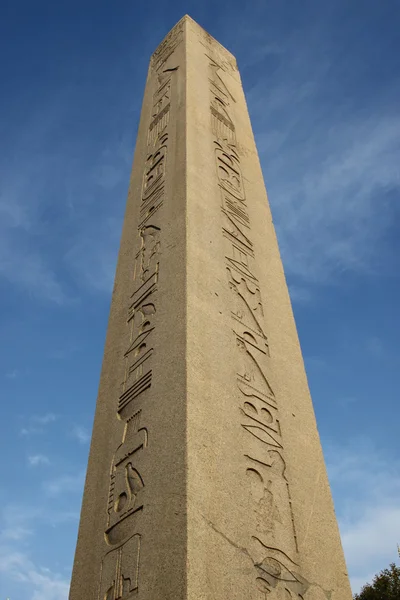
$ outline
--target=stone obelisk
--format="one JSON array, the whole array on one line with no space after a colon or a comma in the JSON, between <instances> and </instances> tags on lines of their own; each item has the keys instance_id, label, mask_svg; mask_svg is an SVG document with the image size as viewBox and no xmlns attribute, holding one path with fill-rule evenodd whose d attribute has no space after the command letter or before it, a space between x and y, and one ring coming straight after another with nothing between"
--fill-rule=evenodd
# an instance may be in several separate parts
<instances>
[{"instance_id":1,"label":"stone obelisk","mask_svg":"<svg viewBox=\"0 0 400 600\"><path fill-rule=\"evenodd\" d=\"M351 600L351 592L296 329L254 139L235 58L187 15L173 28L151 57L139 128L108 328L69 600Z\"/></svg>"}]
</instances>

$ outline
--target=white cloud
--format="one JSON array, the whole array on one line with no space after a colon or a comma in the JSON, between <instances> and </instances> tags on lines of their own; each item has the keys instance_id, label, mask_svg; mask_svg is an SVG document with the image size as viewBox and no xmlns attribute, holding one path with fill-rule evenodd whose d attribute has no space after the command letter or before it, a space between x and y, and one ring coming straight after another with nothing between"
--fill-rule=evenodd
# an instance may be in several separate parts
<instances>
[{"instance_id":1,"label":"white cloud","mask_svg":"<svg viewBox=\"0 0 400 600\"><path fill-rule=\"evenodd\" d=\"M103 217L101 221L93 220L90 225L86 225L85 229L76 233L75 239L65 256L65 261L77 281L86 288L102 292L111 292L114 280L119 240L121 234L122 220L115 217Z\"/></svg>"},{"instance_id":2,"label":"white cloud","mask_svg":"<svg viewBox=\"0 0 400 600\"><path fill-rule=\"evenodd\" d=\"M400 489L400 465L392 456L389 460L371 441L359 438L350 445L343 449L330 448L326 454L329 478L332 486L346 560L354 593L359 591L362 585L371 581L374 575L397 559L397 545L400 540L400 509L399 505Z\"/></svg>"},{"instance_id":3,"label":"white cloud","mask_svg":"<svg viewBox=\"0 0 400 600\"><path fill-rule=\"evenodd\" d=\"M3 153L0 163L1 180L0 189L0 276L27 292L32 297L60 304L66 303L68 299L56 272L56 252L41 250L51 236L52 227L49 222L47 207L54 202L52 184L56 165L58 149L48 148L48 139L68 106L62 99L66 90L57 90L44 106L43 102L36 111L32 109L22 127L16 127L7 147L7 152Z\"/></svg>"},{"instance_id":4,"label":"white cloud","mask_svg":"<svg viewBox=\"0 0 400 600\"><path fill-rule=\"evenodd\" d=\"M310 132L310 141L315 143L314 149L305 153L309 158L303 158L302 172L295 175L293 166L297 156L291 151L275 149L285 159L268 160L266 170L267 186L270 179L273 192L270 197L284 263L288 274L310 282L330 282L340 271L348 270L368 272L378 268L380 259L380 251L394 208L386 198L387 192L394 188L400 188L397 160L400 131L400 119L388 116L372 115L363 121L337 126L328 136L328 124L320 125L317 133ZM322 127L326 128L326 140L318 140ZM301 152L302 143L298 143L295 148L297 153ZM294 174L290 177L286 176L288 172Z\"/></svg>"},{"instance_id":5,"label":"white cloud","mask_svg":"<svg viewBox=\"0 0 400 600\"><path fill-rule=\"evenodd\" d=\"M71 432L72 437L76 438L81 444L85 444L89 442L90 440L90 435L86 428L81 426L74 426Z\"/></svg>"},{"instance_id":6,"label":"white cloud","mask_svg":"<svg viewBox=\"0 0 400 600\"><path fill-rule=\"evenodd\" d=\"M28 288L32 296L59 304L65 304L68 300L54 272L46 263L43 257L37 254L29 254L24 252L16 245L9 241L9 247L5 248L4 244L0 245L0 275L3 275L9 282L17 285L23 288Z\"/></svg>"},{"instance_id":7,"label":"white cloud","mask_svg":"<svg viewBox=\"0 0 400 600\"><path fill-rule=\"evenodd\" d=\"M31 466L49 465L50 461L48 457L44 455L38 454L34 455L29 455L28 457L28 461Z\"/></svg>"},{"instance_id":8,"label":"white cloud","mask_svg":"<svg viewBox=\"0 0 400 600\"><path fill-rule=\"evenodd\" d=\"M58 416L52 413L47 413L43 415L36 415L29 417L25 426L20 429L20 435L25 436L29 436L33 434L39 434L44 433L45 427L57 420Z\"/></svg>"},{"instance_id":9,"label":"white cloud","mask_svg":"<svg viewBox=\"0 0 400 600\"><path fill-rule=\"evenodd\" d=\"M350 96L337 83L335 88L332 74L343 65L343 56L338 55L338 46L332 42L326 15L315 15L315 19L307 26L281 39L274 37L276 32L271 29L269 46L263 48L261 41L265 36L265 31L240 32L246 49L243 53L249 64L249 77L253 84L247 88L247 96L285 268L291 283L334 283L343 271L379 272L382 266L389 270L385 237L396 209L393 190L400 191L400 173L398 165L400 146L400 118L393 99L398 95L396 79L383 91L375 90L367 96L358 95L355 89ZM249 43L250 38L257 38L258 44Z\"/></svg>"},{"instance_id":10,"label":"white cloud","mask_svg":"<svg viewBox=\"0 0 400 600\"><path fill-rule=\"evenodd\" d=\"M39 416L34 416L32 417L32 421L42 425L45 425L49 423L54 422L57 418L56 414L50 413L46 413L45 415Z\"/></svg>"},{"instance_id":11,"label":"white cloud","mask_svg":"<svg viewBox=\"0 0 400 600\"><path fill-rule=\"evenodd\" d=\"M306 304L310 302L312 298L312 294L310 292L306 287L292 284L289 284L289 290L290 298L292 303Z\"/></svg>"},{"instance_id":12,"label":"white cloud","mask_svg":"<svg viewBox=\"0 0 400 600\"><path fill-rule=\"evenodd\" d=\"M11 379L16 379L19 374L19 373L18 369L12 369L12 370L6 373L5 376L6 378Z\"/></svg>"},{"instance_id":13,"label":"white cloud","mask_svg":"<svg viewBox=\"0 0 400 600\"><path fill-rule=\"evenodd\" d=\"M67 600L69 589L69 582L65 578L58 574L53 572L47 568L38 566L31 560L27 554L15 551L9 551L5 546L0 549L0 573L3 573L4 577L19 584L26 588L25 597L28 600Z\"/></svg>"},{"instance_id":14,"label":"white cloud","mask_svg":"<svg viewBox=\"0 0 400 600\"><path fill-rule=\"evenodd\" d=\"M67 600L69 583L66 577L51 570L42 564L35 562L33 552L29 549L41 546L40 541L46 541L46 526L57 527L64 523L74 523L75 527L79 517L79 512L54 510L54 503L46 505L42 494L40 505L35 505L30 497L25 504L8 504L0 508L0 578L2 582L2 590L9 590L8 595L11 599L19 597L28 600ZM63 567L62 572L68 572ZM35 534L39 535L35 539Z\"/></svg>"},{"instance_id":15,"label":"white cloud","mask_svg":"<svg viewBox=\"0 0 400 600\"><path fill-rule=\"evenodd\" d=\"M3 540L16 541L20 541L25 539L33 534L33 530L26 527L21 526L17 525L13 525L7 528L3 528L0 535L0 539Z\"/></svg>"},{"instance_id":16,"label":"white cloud","mask_svg":"<svg viewBox=\"0 0 400 600\"><path fill-rule=\"evenodd\" d=\"M85 475L83 471L75 475L64 475L45 482L44 481L43 487L46 494L52 497L67 493L74 493L79 492L80 494L83 490L84 478Z\"/></svg>"},{"instance_id":17,"label":"white cloud","mask_svg":"<svg viewBox=\"0 0 400 600\"><path fill-rule=\"evenodd\" d=\"M53 527L68 522L77 522L79 518L79 512L71 510L56 510L53 505L45 505L42 497L40 506L33 504L31 500L25 504L8 504L1 508L0 515L1 530L0 537L0 541L22 541L34 534L38 524L46 524Z\"/></svg>"}]
</instances>

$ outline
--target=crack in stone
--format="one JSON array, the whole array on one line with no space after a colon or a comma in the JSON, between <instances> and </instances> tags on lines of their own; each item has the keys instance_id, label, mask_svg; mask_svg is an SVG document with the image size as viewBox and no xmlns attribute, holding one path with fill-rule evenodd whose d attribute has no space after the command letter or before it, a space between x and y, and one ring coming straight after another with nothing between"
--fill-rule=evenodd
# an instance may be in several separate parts
<instances>
[{"instance_id":1,"label":"crack in stone","mask_svg":"<svg viewBox=\"0 0 400 600\"><path fill-rule=\"evenodd\" d=\"M256 565L253 560L247 549L240 546L233 541L221 531L208 519L201 513L200 514L201 516L208 525L218 534L226 541L235 548L247 556L251 561L254 566L256 566Z\"/></svg>"},{"instance_id":2,"label":"crack in stone","mask_svg":"<svg viewBox=\"0 0 400 600\"><path fill-rule=\"evenodd\" d=\"M209 527L219 535L227 542L235 548L247 556L253 564L255 568L262 568L262 564L254 562L252 558L247 549L238 545L225 534L220 530L208 519L201 513L199 513L203 520L207 523ZM307 586L306 595L308 590L314 587L321 590L324 594L326 596L327 600L331 600L332 596L333 590L326 590L319 584L314 582L310 582L301 576L304 582Z\"/></svg>"}]
</instances>

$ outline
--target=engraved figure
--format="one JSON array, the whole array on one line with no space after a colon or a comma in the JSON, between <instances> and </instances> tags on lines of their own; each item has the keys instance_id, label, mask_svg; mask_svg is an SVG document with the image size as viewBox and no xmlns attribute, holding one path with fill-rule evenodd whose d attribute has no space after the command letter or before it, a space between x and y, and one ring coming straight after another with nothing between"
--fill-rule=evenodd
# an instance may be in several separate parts
<instances>
[{"instance_id":1,"label":"engraved figure","mask_svg":"<svg viewBox=\"0 0 400 600\"><path fill-rule=\"evenodd\" d=\"M165 169L167 148L166 144L168 138L168 134L162 134L157 139L158 141L155 149L147 158L146 164L143 184L142 201L145 201L151 195L162 179L165 173Z\"/></svg>"},{"instance_id":2,"label":"engraved figure","mask_svg":"<svg viewBox=\"0 0 400 600\"><path fill-rule=\"evenodd\" d=\"M230 288L235 294L234 298L235 304L232 311L232 315L236 319L259 335L263 341L263 345L267 347L267 337L263 328L263 318L264 314L263 309L260 290L256 282L253 282L246 279L234 269L227 267L228 279Z\"/></svg>"},{"instance_id":3,"label":"engraved figure","mask_svg":"<svg viewBox=\"0 0 400 600\"><path fill-rule=\"evenodd\" d=\"M239 158L232 146L227 147L223 147L219 142L215 142L216 145L217 167L218 176L222 186L237 198L244 199L244 191L241 173L239 163Z\"/></svg>"},{"instance_id":4,"label":"engraved figure","mask_svg":"<svg viewBox=\"0 0 400 600\"><path fill-rule=\"evenodd\" d=\"M265 545L257 537L253 536L251 550L254 563L258 573L257 584L259 590L263 593L266 600L273 599L281 600L291 599L302 600L305 593L309 587L309 583L298 573L299 565L292 560L286 553L276 548Z\"/></svg>"},{"instance_id":5,"label":"engraved figure","mask_svg":"<svg viewBox=\"0 0 400 600\"><path fill-rule=\"evenodd\" d=\"M136 533L120 546L108 552L104 557L102 563L98 600L130 600L138 594L140 548L141 536Z\"/></svg>"},{"instance_id":6,"label":"engraved figure","mask_svg":"<svg viewBox=\"0 0 400 600\"><path fill-rule=\"evenodd\" d=\"M250 222L244 198L238 198L233 194L230 193L229 190L224 189L222 193L223 206L228 214L233 217L246 227L249 227Z\"/></svg>"},{"instance_id":7,"label":"engraved figure","mask_svg":"<svg viewBox=\"0 0 400 600\"><path fill-rule=\"evenodd\" d=\"M265 539L274 534L275 526L275 521L282 523L280 513L272 489L272 482L270 479L265 483L259 471L253 468L247 468L247 475L251 480L251 493L255 503L255 510L257 529L258 533Z\"/></svg>"},{"instance_id":8,"label":"engraved figure","mask_svg":"<svg viewBox=\"0 0 400 600\"><path fill-rule=\"evenodd\" d=\"M259 424L264 428L277 434L277 439L281 440L281 433L279 420L277 418L276 407L268 406L263 399L252 394L251 401L250 398L244 400L243 406L240 410L251 422Z\"/></svg>"},{"instance_id":9,"label":"engraved figure","mask_svg":"<svg viewBox=\"0 0 400 600\"><path fill-rule=\"evenodd\" d=\"M286 476L286 466L282 453L283 447L275 395L265 373L267 338L264 329L264 315L258 280L253 273L254 247L245 231L250 225L238 152L236 147L235 126L230 114L229 106L235 101L222 76L223 68L213 59L207 55L210 60L210 105L212 130L218 141L214 141L215 146L217 175L222 196L223 236L231 242L226 257L226 264L229 286L234 293L232 316L240 325L240 334L234 331L241 364L237 372L237 385L244 397L241 409L242 419L241 425L247 436L249 453L245 456L252 462L246 472L250 480L250 503L255 535L251 539L248 550L257 571L256 585L265 600L303 600L309 585L297 572L300 568L292 559L298 549L289 485ZM286 552L275 546L283 540ZM292 528L293 535L288 535Z\"/></svg>"},{"instance_id":10,"label":"engraved figure","mask_svg":"<svg viewBox=\"0 0 400 600\"><path fill-rule=\"evenodd\" d=\"M243 339L236 335L237 346L240 350L241 362L241 367L238 372L239 380L239 389L241 389L240 383L244 382L264 396L275 399L275 396L266 376L258 361L255 357L253 352L250 351L249 346Z\"/></svg>"},{"instance_id":11,"label":"engraved figure","mask_svg":"<svg viewBox=\"0 0 400 600\"><path fill-rule=\"evenodd\" d=\"M236 145L235 127L227 109L228 105L221 97L217 89L212 91L211 102L210 106L212 130L216 137L230 144Z\"/></svg>"},{"instance_id":12,"label":"engraved figure","mask_svg":"<svg viewBox=\"0 0 400 600\"><path fill-rule=\"evenodd\" d=\"M116 451L111 465L106 540L111 546L123 541L131 530L132 525L137 519L137 512L144 508L141 499L141 493L145 485L140 472L141 453L147 445L148 439L147 429L140 427L141 410L127 419L122 440Z\"/></svg>"},{"instance_id":13,"label":"engraved figure","mask_svg":"<svg viewBox=\"0 0 400 600\"><path fill-rule=\"evenodd\" d=\"M142 227L140 234L142 241L142 246L140 252L141 256L140 277L142 281L146 281L150 275L150 274L154 272L156 263L160 248L160 228L152 225Z\"/></svg>"},{"instance_id":14,"label":"engraved figure","mask_svg":"<svg viewBox=\"0 0 400 600\"><path fill-rule=\"evenodd\" d=\"M170 102L171 77L167 82L163 83L157 92L155 93L153 101L152 120L148 132L148 145L150 146L154 145L158 137L167 127L169 122Z\"/></svg>"},{"instance_id":15,"label":"engraved figure","mask_svg":"<svg viewBox=\"0 0 400 600\"><path fill-rule=\"evenodd\" d=\"M279 510L279 519L272 519L275 513L272 512L266 526L260 516L260 506L256 507L257 518L256 525L259 541L265 544L276 544L280 540L285 540L285 551L292 556L298 552L297 538L289 486L286 475L286 465L281 453L281 449L267 448L267 452L261 453L254 444L250 454L245 456L251 461L251 466L248 472L252 477L253 486L250 492L251 497L258 499L261 495L260 481L263 490L267 490L271 494ZM267 494L262 507L266 508L271 497ZM254 483L258 483L258 492L254 488ZM254 475L255 471L258 476L258 480ZM288 535L291 530L292 534Z\"/></svg>"},{"instance_id":16,"label":"engraved figure","mask_svg":"<svg viewBox=\"0 0 400 600\"><path fill-rule=\"evenodd\" d=\"M171 82L171 77L168 81L164 82L154 95L152 115L153 118L157 117L162 110L169 104L170 100Z\"/></svg>"},{"instance_id":17,"label":"engraved figure","mask_svg":"<svg viewBox=\"0 0 400 600\"><path fill-rule=\"evenodd\" d=\"M224 216L224 224L223 231L226 236L230 236L239 242L251 253L253 249L253 244L249 238L244 232L244 227L249 227L243 224L232 211L223 209L222 212Z\"/></svg>"},{"instance_id":18,"label":"engraved figure","mask_svg":"<svg viewBox=\"0 0 400 600\"><path fill-rule=\"evenodd\" d=\"M221 94L225 96L225 98L229 98L231 101L236 102L233 96L225 82L221 76L221 72L224 72L224 68L213 59L207 55L206 55L210 60L209 66L211 75L210 80L213 85L219 92Z\"/></svg>"},{"instance_id":19,"label":"engraved figure","mask_svg":"<svg viewBox=\"0 0 400 600\"><path fill-rule=\"evenodd\" d=\"M131 461L125 464L124 468L120 469L116 465L116 472L115 479L116 481L114 491L122 489L119 493L114 503L114 510L116 513L120 513L125 510L129 504L132 508L135 503L136 497L139 492L144 486L143 480L137 470L133 466Z\"/></svg>"},{"instance_id":20,"label":"engraved figure","mask_svg":"<svg viewBox=\"0 0 400 600\"><path fill-rule=\"evenodd\" d=\"M155 51L152 56L151 61L152 68L158 71L171 55L182 40L183 23L179 22L171 31Z\"/></svg>"}]
</instances>

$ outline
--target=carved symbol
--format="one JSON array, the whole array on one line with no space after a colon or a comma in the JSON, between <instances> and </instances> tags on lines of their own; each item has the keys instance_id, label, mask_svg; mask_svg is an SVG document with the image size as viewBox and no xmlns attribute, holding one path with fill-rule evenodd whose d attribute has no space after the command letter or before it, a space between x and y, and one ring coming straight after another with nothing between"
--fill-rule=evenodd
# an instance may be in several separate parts
<instances>
[{"instance_id":1,"label":"carved symbol","mask_svg":"<svg viewBox=\"0 0 400 600\"><path fill-rule=\"evenodd\" d=\"M128 387L124 393L119 397L118 406L118 414L122 419L126 419L131 415L135 408L132 405L134 400L144 392L151 387L152 372L153 371L149 370L138 378L132 385Z\"/></svg>"},{"instance_id":2,"label":"carved symbol","mask_svg":"<svg viewBox=\"0 0 400 600\"><path fill-rule=\"evenodd\" d=\"M243 414L254 422L275 433L280 437L281 436L280 425L276 415L272 413L272 407L267 408L262 404L263 400L253 395L252 398L252 402L245 401L241 410Z\"/></svg>"},{"instance_id":3,"label":"carved symbol","mask_svg":"<svg viewBox=\"0 0 400 600\"><path fill-rule=\"evenodd\" d=\"M212 130L215 136L221 140L225 141L229 144L236 145L235 127L232 119L229 113L228 108L230 104L230 100L234 100L219 72L223 70L221 66L215 62L212 58L208 57L210 61L209 65L210 71L211 104L210 105Z\"/></svg>"},{"instance_id":4,"label":"carved symbol","mask_svg":"<svg viewBox=\"0 0 400 600\"><path fill-rule=\"evenodd\" d=\"M235 198L244 200L244 189L239 164L239 158L236 152L231 145L229 147L223 146L218 142L215 142L216 146L217 168L218 176L222 186L234 196Z\"/></svg>"},{"instance_id":5,"label":"carved symbol","mask_svg":"<svg viewBox=\"0 0 400 600\"><path fill-rule=\"evenodd\" d=\"M159 188L164 176L165 171L168 135L167 133L161 133L156 140L156 145L153 151L148 156L146 161L143 184L142 197L142 202L145 203L155 191L156 188Z\"/></svg>"},{"instance_id":6,"label":"carved symbol","mask_svg":"<svg viewBox=\"0 0 400 600\"><path fill-rule=\"evenodd\" d=\"M151 225L142 227L140 234L142 241L142 246L140 252L141 259L140 278L145 282L148 278L150 273L154 271L160 248L160 228Z\"/></svg>"},{"instance_id":7,"label":"carved symbol","mask_svg":"<svg viewBox=\"0 0 400 600\"><path fill-rule=\"evenodd\" d=\"M153 102L153 106L152 117L154 118L158 116L162 111L170 102L171 82L171 78L167 79L169 80L163 82L159 89L158 89L154 95ZM162 75L159 79L163 79Z\"/></svg>"},{"instance_id":8,"label":"carved symbol","mask_svg":"<svg viewBox=\"0 0 400 600\"><path fill-rule=\"evenodd\" d=\"M164 108L161 109L159 113L156 114L154 119L150 125L148 133L148 146L153 146L159 136L167 127L169 122L170 106L168 103ZM158 110L158 107L162 105L162 101L160 101L157 106L156 110Z\"/></svg>"},{"instance_id":9,"label":"carved symbol","mask_svg":"<svg viewBox=\"0 0 400 600\"><path fill-rule=\"evenodd\" d=\"M170 101L171 79L170 77L166 82L164 81L161 86L154 95L153 99L152 120L148 132L148 145L153 146L158 138L166 128L168 126L170 110ZM159 78L160 82L165 78L165 74L162 74Z\"/></svg>"},{"instance_id":10,"label":"carved symbol","mask_svg":"<svg viewBox=\"0 0 400 600\"><path fill-rule=\"evenodd\" d=\"M123 419L130 417L135 412L134 400L146 390L151 387L152 371L148 366L153 349L149 342L154 329L151 320L156 311L155 305L153 301L156 290L156 280L157 274L153 274L145 283L140 286L132 296L133 300L128 313L128 322L131 326L130 344L124 355L126 360L125 374L120 397L118 403L118 415Z\"/></svg>"},{"instance_id":11,"label":"carved symbol","mask_svg":"<svg viewBox=\"0 0 400 600\"><path fill-rule=\"evenodd\" d=\"M165 171L166 146L164 146L159 148L147 158L146 169L144 179L142 200L146 200L154 190L155 187L163 176Z\"/></svg>"},{"instance_id":12,"label":"carved symbol","mask_svg":"<svg viewBox=\"0 0 400 600\"><path fill-rule=\"evenodd\" d=\"M290 493L289 483L285 473L286 469L286 465L280 450L268 450L267 455L270 463L267 463L251 456L246 455L253 463L257 463L259 471L266 472L276 489L276 494L279 496L278 501L282 516L282 521L287 532L287 527L291 525L293 532L293 541L294 545L292 549L294 552L298 552L298 545L292 503Z\"/></svg>"},{"instance_id":13,"label":"carved symbol","mask_svg":"<svg viewBox=\"0 0 400 600\"><path fill-rule=\"evenodd\" d=\"M183 23L181 20L170 32L167 36L161 43L155 51L152 56L151 60L151 64L152 68L158 71L161 67L173 53L178 45L179 45L183 38L182 34L183 30Z\"/></svg>"},{"instance_id":14,"label":"carved symbol","mask_svg":"<svg viewBox=\"0 0 400 600\"><path fill-rule=\"evenodd\" d=\"M257 283L253 282L239 274L233 269L227 268L229 283L230 287L235 293L235 307L232 313L235 319L261 337L261 343L248 331L248 341L261 351L265 353L265 347L267 347L267 337L263 329L262 323L263 317L263 310L260 291Z\"/></svg>"},{"instance_id":15,"label":"carved symbol","mask_svg":"<svg viewBox=\"0 0 400 600\"><path fill-rule=\"evenodd\" d=\"M299 567L287 554L276 548L265 545L258 538L253 536L252 540L253 542L254 562L259 575L257 579L257 583L260 590L267 595L272 589L285 591L288 599L293 597L301 600L302 596L307 590L310 584L301 576L297 572Z\"/></svg>"},{"instance_id":16,"label":"carved symbol","mask_svg":"<svg viewBox=\"0 0 400 600\"><path fill-rule=\"evenodd\" d=\"M212 91L212 95L210 108L211 112L211 119L212 131L217 138L227 142L227 143L236 145L236 141L235 128L232 119L231 119L227 109L228 105L220 96L217 89Z\"/></svg>"},{"instance_id":17,"label":"carved symbol","mask_svg":"<svg viewBox=\"0 0 400 600\"><path fill-rule=\"evenodd\" d=\"M108 544L113 545L123 542L132 530L132 526L137 522L138 512L142 510L143 505L140 501L140 496L145 484L139 471L141 453L148 443L148 436L146 428L140 428L140 419L141 411L137 411L126 423L123 439L115 453L111 467L106 540Z\"/></svg>"},{"instance_id":18,"label":"carved symbol","mask_svg":"<svg viewBox=\"0 0 400 600\"><path fill-rule=\"evenodd\" d=\"M151 335L154 329L152 318L156 311L154 300L157 288L160 246L160 228L147 222L163 203L168 135L166 131L169 121L171 94L171 73L179 68L174 66L157 75L159 87L153 98L152 120L148 132L149 153L144 170L141 199L139 232L141 240L141 247L136 257L134 275L135 287L128 312L128 325L130 329L129 346L124 354L125 370L122 393L118 400L117 417L126 422L122 441L115 452L111 463L105 542L114 548L106 553L102 561L98 600L129 600L137 595L141 536L137 532L143 508L143 492L145 484L141 474L141 458L148 441L147 428L139 427L141 411L135 412L136 399L151 387L152 371L148 366L153 349L150 345ZM151 67L161 71L161 67L168 59L182 39L183 21L181 21L160 45L152 56Z\"/></svg>"},{"instance_id":19,"label":"carved symbol","mask_svg":"<svg viewBox=\"0 0 400 600\"><path fill-rule=\"evenodd\" d=\"M233 217L246 227L249 227L250 220L247 212L247 208L244 200L236 197L228 191L230 190L223 189L222 194L223 204L228 214Z\"/></svg>"},{"instance_id":20,"label":"carved symbol","mask_svg":"<svg viewBox=\"0 0 400 600\"><path fill-rule=\"evenodd\" d=\"M283 523L281 517L273 492L271 479L265 482L259 471L253 468L247 468L247 475L250 479L252 483L252 496L256 503L256 510L257 528L260 533L266 535L274 534L275 526L275 522Z\"/></svg>"},{"instance_id":21,"label":"carved symbol","mask_svg":"<svg viewBox=\"0 0 400 600\"><path fill-rule=\"evenodd\" d=\"M102 563L98 600L129 600L135 597L138 591L138 585L141 535L135 533L121 546L110 551L104 556Z\"/></svg>"},{"instance_id":22,"label":"carved symbol","mask_svg":"<svg viewBox=\"0 0 400 600\"><path fill-rule=\"evenodd\" d=\"M251 448L260 458L247 457L257 465L247 469L253 488L252 496L255 501L256 532L272 544L285 539L290 552L298 552L297 541L289 484L286 477L286 465L281 452L283 448L275 396L262 365L268 346L263 324L263 309L258 281L252 270L252 263L254 259L253 244L245 232L250 222L246 204L244 186L236 144L235 127L229 112L230 101L235 101L220 73L224 70L209 56L211 76L211 119L213 134L220 140L215 143L217 173L222 194L223 236L230 241L230 256L226 256L228 280L236 301L231 313L242 328L240 334L235 331L236 342L240 352L241 364L237 374L237 386L246 398L240 411L246 420L241 424L244 430L251 435ZM277 597L283 600L302 599L309 586L294 570L298 566L281 550L263 543L258 537L253 536L250 554L258 573L257 584L265 599L274 590L280 590ZM293 528L293 539L286 535L291 523Z\"/></svg>"},{"instance_id":23,"label":"carved symbol","mask_svg":"<svg viewBox=\"0 0 400 600\"><path fill-rule=\"evenodd\" d=\"M221 65L217 63L214 59L206 55L209 58L210 62L209 64L211 73L211 81L213 85L217 88L218 92L227 98L228 98L234 102L237 102L233 96L230 91L225 82L222 78L221 75L224 70Z\"/></svg>"},{"instance_id":24,"label":"carved symbol","mask_svg":"<svg viewBox=\"0 0 400 600\"><path fill-rule=\"evenodd\" d=\"M246 425L242 424L242 427L257 439L259 440L268 446L276 447L277 448L282 448L282 445L276 440L272 434L261 427L256 425Z\"/></svg>"},{"instance_id":25,"label":"carved symbol","mask_svg":"<svg viewBox=\"0 0 400 600\"><path fill-rule=\"evenodd\" d=\"M251 254L253 250L253 244L249 238L245 235L243 228L243 224L240 218L238 220L238 216L230 210L223 209L222 212L224 216L224 224L223 231L227 238L229 235L232 239L233 237L236 242L240 242L243 246L243 248L248 250Z\"/></svg>"},{"instance_id":26,"label":"carved symbol","mask_svg":"<svg viewBox=\"0 0 400 600\"><path fill-rule=\"evenodd\" d=\"M238 382L239 389L241 389L241 383L243 382L249 385L257 392L259 397L265 396L271 399L275 399L275 396L266 376L263 371L259 363L243 338L236 336L237 346L241 352L242 362L241 370L238 374L239 377Z\"/></svg>"}]
</instances>

